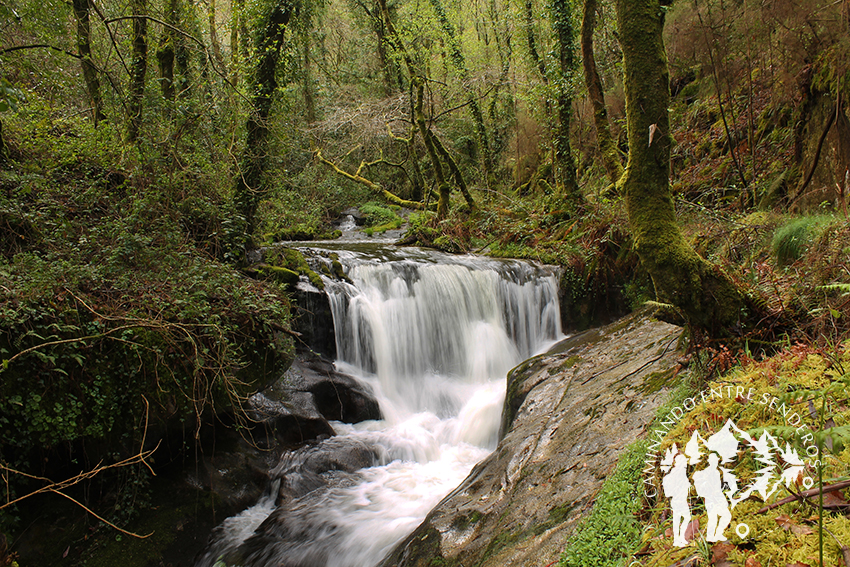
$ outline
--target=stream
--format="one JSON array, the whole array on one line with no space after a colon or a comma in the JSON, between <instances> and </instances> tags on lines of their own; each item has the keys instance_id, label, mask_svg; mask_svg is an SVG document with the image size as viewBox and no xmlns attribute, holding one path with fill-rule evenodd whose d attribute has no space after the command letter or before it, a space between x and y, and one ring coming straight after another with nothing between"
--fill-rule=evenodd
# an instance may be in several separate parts
<instances>
[{"instance_id":1,"label":"stream","mask_svg":"<svg viewBox=\"0 0 850 567\"><path fill-rule=\"evenodd\" d=\"M383 418L351 425L333 421L334 437L285 454L271 475L272 482L256 505L228 519L216 529L206 550L199 557L195 566L374 567L426 517L427 513L469 475L470 470L496 447L507 372L522 361L544 350L562 337L558 300L558 276L553 269L519 261L448 255L430 251L352 242L303 245L302 252L321 261L334 251L352 283L325 279L332 312L337 355L336 368L363 383L378 400ZM326 462L317 474L310 467L318 461Z\"/></svg>"}]
</instances>

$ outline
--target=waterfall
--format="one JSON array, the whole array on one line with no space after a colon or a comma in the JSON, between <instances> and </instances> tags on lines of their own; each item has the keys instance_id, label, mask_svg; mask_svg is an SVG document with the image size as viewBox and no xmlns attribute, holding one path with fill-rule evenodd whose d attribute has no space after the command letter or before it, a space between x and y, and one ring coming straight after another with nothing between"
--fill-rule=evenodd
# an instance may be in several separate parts
<instances>
[{"instance_id":1,"label":"waterfall","mask_svg":"<svg viewBox=\"0 0 850 567\"><path fill-rule=\"evenodd\" d=\"M530 263L445 255L418 250L337 251L351 283L327 280L326 287L332 309L338 358L336 367L372 387L385 419L352 425L333 423L337 436L326 442L285 456L272 477L288 483L295 463L305 461L325 444L354 447L373 456L370 467L326 473L317 489L275 508L269 495L252 508L225 521L219 529L216 542L197 565L216 565L326 567L373 567L422 521L429 510L465 478L473 466L495 448L507 372L521 361L545 349L561 337L556 272Z\"/></svg>"}]
</instances>

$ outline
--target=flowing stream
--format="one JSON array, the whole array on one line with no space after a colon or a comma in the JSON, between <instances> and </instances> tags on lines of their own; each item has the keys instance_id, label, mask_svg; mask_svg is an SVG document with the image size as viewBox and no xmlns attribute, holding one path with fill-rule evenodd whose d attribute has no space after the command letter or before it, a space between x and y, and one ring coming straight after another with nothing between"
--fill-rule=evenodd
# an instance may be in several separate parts
<instances>
[{"instance_id":1,"label":"flowing stream","mask_svg":"<svg viewBox=\"0 0 850 567\"><path fill-rule=\"evenodd\" d=\"M333 423L337 436L319 445L344 446L372 455L370 465L353 472L327 471L316 489L281 506L279 495L282 483L307 482L292 471L312 456L286 454L271 477L277 479L257 505L225 521L217 530L215 542L196 565L372 567L421 522L433 506L446 496L496 445L507 372L523 360L543 350L562 337L557 292L557 276L551 269L517 261L501 261L469 256L450 256L417 249L404 250L352 244L336 251L352 283L327 280L338 355L337 368L368 385L379 402L384 419L356 424Z\"/></svg>"}]
</instances>

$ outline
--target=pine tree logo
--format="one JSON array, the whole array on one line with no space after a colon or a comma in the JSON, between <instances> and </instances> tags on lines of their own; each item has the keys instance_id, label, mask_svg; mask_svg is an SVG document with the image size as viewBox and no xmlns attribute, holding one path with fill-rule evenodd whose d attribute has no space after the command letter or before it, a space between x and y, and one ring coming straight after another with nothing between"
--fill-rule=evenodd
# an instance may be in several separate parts
<instances>
[{"instance_id":1,"label":"pine tree logo","mask_svg":"<svg viewBox=\"0 0 850 567\"><path fill-rule=\"evenodd\" d=\"M675 444L666 451L661 461L662 485L665 496L669 498L673 515L674 546L687 546L685 531L692 519L688 496L693 492L703 499L708 519L705 528L707 542L726 541L725 532L732 519L731 511L740 502L754 495L765 501L784 483L789 488L803 472L805 464L794 449L787 443L782 447L775 437L766 431L756 440L729 419L721 429L706 439L696 430L682 452ZM739 457L745 451L750 451L761 466L750 483L743 487L738 487L739 479L734 473ZM743 539L749 534L749 527L741 522L734 530Z\"/></svg>"}]
</instances>

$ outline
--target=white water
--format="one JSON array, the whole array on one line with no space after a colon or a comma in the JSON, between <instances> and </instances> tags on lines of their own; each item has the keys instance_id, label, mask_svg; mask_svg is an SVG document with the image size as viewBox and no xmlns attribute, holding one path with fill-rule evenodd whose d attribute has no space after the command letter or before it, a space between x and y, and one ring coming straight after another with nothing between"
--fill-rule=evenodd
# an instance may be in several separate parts
<instances>
[{"instance_id":1,"label":"white water","mask_svg":"<svg viewBox=\"0 0 850 567\"><path fill-rule=\"evenodd\" d=\"M334 319L338 355L337 368L371 385L385 419L352 425L334 423L339 437L359 440L377 449L381 465L363 469L337 486L304 496L287 513L307 536L268 543L263 550L242 554L245 565L284 565L344 567L371 567L377 565L394 546L418 526L430 510L468 475L472 467L495 448L505 387L505 377L510 368L561 338L556 275L528 264L439 255L437 264L430 253L412 252L413 257L377 262L373 256L340 251L340 258L354 284L327 282ZM273 498L266 498L250 509L224 522L218 548L237 548L274 509Z\"/></svg>"}]
</instances>

